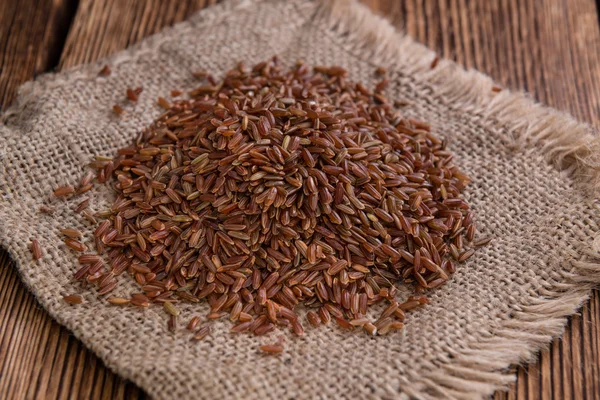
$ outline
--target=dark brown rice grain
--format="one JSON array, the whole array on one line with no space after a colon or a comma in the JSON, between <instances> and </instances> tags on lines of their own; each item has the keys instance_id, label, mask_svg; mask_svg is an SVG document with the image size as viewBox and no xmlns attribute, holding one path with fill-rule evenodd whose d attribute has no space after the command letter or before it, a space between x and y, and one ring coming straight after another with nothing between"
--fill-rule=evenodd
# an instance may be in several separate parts
<instances>
[{"instance_id":1,"label":"dark brown rice grain","mask_svg":"<svg viewBox=\"0 0 600 400\"><path fill-rule=\"evenodd\" d=\"M118 105L114 104L112 108L113 112L117 115L122 115L124 113L124 109Z\"/></svg>"},{"instance_id":2,"label":"dark brown rice grain","mask_svg":"<svg viewBox=\"0 0 600 400\"><path fill-rule=\"evenodd\" d=\"M80 238L83 236L82 232L81 232L78 230L70 228L66 228L61 230L61 233L67 237L77 239L75 238Z\"/></svg>"},{"instance_id":3,"label":"dark brown rice grain","mask_svg":"<svg viewBox=\"0 0 600 400\"><path fill-rule=\"evenodd\" d=\"M64 240L65 244L72 249L79 252L83 252L87 250L87 246L86 246L82 243L72 238L68 238Z\"/></svg>"},{"instance_id":4,"label":"dark brown rice grain","mask_svg":"<svg viewBox=\"0 0 600 400\"><path fill-rule=\"evenodd\" d=\"M115 158L98 157L91 164L100 183L108 183L116 195L113 205L93 216L88 212L86 199L76 207L94 226L95 249L107 260L107 270L98 255L81 254L76 278L94 284L102 295L115 289L120 276L131 276L142 289L129 300L107 300L112 303L147 307L160 302L169 317L168 326L173 332L180 312L176 304L206 301L210 306L209 320L227 317L236 324L231 331L265 335L278 327L302 335L305 331L295 310L301 304L311 308L305 318L313 326L329 323L333 316L342 328L361 327L370 334L384 334L403 327L404 312L426 303L425 297L412 297L399 305L396 300L398 283L412 284L418 292L444 285L456 268L450 256L460 263L473 254L475 234L474 214L460 194L471 179L455 166L445 140L438 138L426 121L401 117L382 93L390 82L383 67L375 71L382 77L373 90L349 80L347 69L338 66L309 68L301 63L288 70L274 58L247 69L242 63L219 82L207 72L194 75L207 81L189 92L188 99L173 99L183 92L171 91L171 102L159 96L158 103L166 111L130 145L117 151ZM85 248L76 232L64 230L67 245L81 251ZM383 302L387 306L374 324L367 317L370 306ZM94 175L89 173L81 180L77 193L91 189ZM140 89L126 89L129 101L139 101ZM186 326L196 331L200 319L194 316ZM205 325L193 337L199 340L209 334ZM437 56L430 67L436 68Z\"/></svg>"},{"instance_id":5,"label":"dark brown rice grain","mask_svg":"<svg viewBox=\"0 0 600 400\"><path fill-rule=\"evenodd\" d=\"M475 251L475 249L470 249L466 251L462 252L458 258L458 261L461 262L465 261L473 255Z\"/></svg>"},{"instance_id":6,"label":"dark brown rice grain","mask_svg":"<svg viewBox=\"0 0 600 400\"><path fill-rule=\"evenodd\" d=\"M173 333L176 331L177 325L177 319L175 315L170 315L168 320L167 327L168 325L168 330Z\"/></svg>"},{"instance_id":7,"label":"dark brown rice grain","mask_svg":"<svg viewBox=\"0 0 600 400\"><path fill-rule=\"evenodd\" d=\"M269 354L277 354L282 353L284 349L283 345L277 344L271 344L269 345L264 345L260 346L260 350L264 353Z\"/></svg>"},{"instance_id":8,"label":"dark brown rice grain","mask_svg":"<svg viewBox=\"0 0 600 400\"><path fill-rule=\"evenodd\" d=\"M100 295L104 295L111 292L112 291L118 286L118 282L116 280L112 280L104 286L100 287L98 291L99 296Z\"/></svg>"},{"instance_id":9,"label":"dark brown rice grain","mask_svg":"<svg viewBox=\"0 0 600 400\"><path fill-rule=\"evenodd\" d=\"M109 66L110 65L104 65L102 69L99 71L98 75L103 76L109 76L111 74L111 70Z\"/></svg>"},{"instance_id":10,"label":"dark brown rice grain","mask_svg":"<svg viewBox=\"0 0 600 400\"><path fill-rule=\"evenodd\" d=\"M126 91L126 95L129 100L133 102L137 102L139 98L138 93L136 93L136 91L130 88L129 87Z\"/></svg>"},{"instance_id":11,"label":"dark brown rice grain","mask_svg":"<svg viewBox=\"0 0 600 400\"><path fill-rule=\"evenodd\" d=\"M86 198L77 205L77 207L73 210L77 213L78 213L82 212L85 209L89 207L89 200L90 199Z\"/></svg>"},{"instance_id":12,"label":"dark brown rice grain","mask_svg":"<svg viewBox=\"0 0 600 400\"><path fill-rule=\"evenodd\" d=\"M195 331L200 322L200 317L196 316L189 321L189 322L187 326L187 329L191 331Z\"/></svg>"},{"instance_id":13,"label":"dark brown rice grain","mask_svg":"<svg viewBox=\"0 0 600 400\"><path fill-rule=\"evenodd\" d=\"M83 302L83 298L79 295L67 295L63 296L63 299L70 304L77 305L75 304L80 304Z\"/></svg>"},{"instance_id":14,"label":"dark brown rice grain","mask_svg":"<svg viewBox=\"0 0 600 400\"><path fill-rule=\"evenodd\" d=\"M42 250L39 243L37 239L33 239L31 242L31 249L34 261L35 260L39 260L42 256L43 255Z\"/></svg>"},{"instance_id":15,"label":"dark brown rice grain","mask_svg":"<svg viewBox=\"0 0 600 400\"><path fill-rule=\"evenodd\" d=\"M51 215L55 212L55 209L51 207L44 205L43 205L39 207L39 212L46 214Z\"/></svg>"},{"instance_id":16,"label":"dark brown rice grain","mask_svg":"<svg viewBox=\"0 0 600 400\"><path fill-rule=\"evenodd\" d=\"M478 247L484 246L488 244L492 241L493 238L491 237L486 237L473 242L473 246Z\"/></svg>"},{"instance_id":17,"label":"dark brown rice grain","mask_svg":"<svg viewBox=\"0 0 600 400\"><path fill-rule=\"evenodd\" d=\"M76 192L73 186L61 186L56 189L53 193L55 197L65 197L71 195Z\"/></svg>"},{"instance_id":18,"label":"dark brown rice grain","mask_svg":"<svg viewBox=\"0 0 600 400\"><path fill-rule=\"evenodd\" d=\"M210 327L208 326L203 326L194 334L193 339L197 341L202 340L207 337L210 333Z\"/></svg>"}]
</instances>

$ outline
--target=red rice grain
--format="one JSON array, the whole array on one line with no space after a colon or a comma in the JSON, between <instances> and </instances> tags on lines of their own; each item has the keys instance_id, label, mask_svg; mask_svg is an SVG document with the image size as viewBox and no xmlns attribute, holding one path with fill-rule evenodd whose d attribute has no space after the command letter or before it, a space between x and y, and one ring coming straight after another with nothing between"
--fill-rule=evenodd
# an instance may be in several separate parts
<instances>
[{"instance_id":1,"label":"red rice grain","mask_svg":"<svg viewBox=\"0 0 600 400\"><path fill-rule=\"evenodd\" d=\"M63 187L58 187L53 193L55 197L65 197L71 195L76 192L73 186L61 186Z\"/></svg>"},{"instance_id":2,"label":"red rice grain","mask_svg":"<svg viewBox=\"0 0 600 400\"><path fill-rule=\"evenodd\" d=\"M83 298L79 295L66 295L62 297L64 298L63 299L70 304L75 305L80 304L83 302Z\"/></svg>"},{"instance_id":3,"label":"red rice grain","mask_svg":"<svg viewBox=\"0 0 600 400\"><path fill-rule=\"evenodd\" d=\"M33 239L31 242L31 249L34 261L35 260L39 260L42 256L43 255L42 250L38 241L39 240Z\"/></svg>"},{"instance_id":4,"label":"red rice grain","mask_svg":"<svg viewBox=\"0 0 600 400\"><path fill-rule=\"evenodd\" d=\"M81 232L78 230L70 228L66 228L61 230L61 233L67 237L77 239L75 238L80 238L83 236L82 232Z\"/></svg>"},{"instance_id":5,"label":"red rice grain","mask_svg":"<svg viewBox=\"0 0 600 400\"><path fill-rule=\"evenodd\" d=\"M86 199L75 209L93 224L96 251L108 260L105 266L98 255L81 254L75 279L96 285L101 296L116 289L119 276L131 275L142 289L130 299L110 297L108 303L143 308L160 302L168 316L168 329L174 332L180 310L174 304L206 301L210 306L209 321L227 316L236 324L230 330L265 335L278 327L291 329L298 336L305 332L296 308L300 303L310 308L305 319L314 327L331 322L332 316L343 329L363 328L369 335L386 334L403 327L406 312L427 303L425 296L412 297L400 304L396 301L398 282L413 285L418 293L443 285L456 268L450 257L461 263L489 239L473 241L476 229L472 211L460 195L471 179L455 166L445 141L435 135L427 122L403 117L382 94L389 83L384 67L375 71L382 78L373 90L348 80L348 71L339 66L310 68L302 63L287 70L274 58L247 69L242 63L219 82L207 72L194 73L197 78L206 80L183 100L158 98L158 105L166 110L128 146L119 150L114 158L98 157L92 163L99 183L109 182L117 197L112 206L93 215L88 212ZM79 231L64 229L65 244L76 251L86 251ZM186 326L198 341L210 334L209 326L198 327L201 319L196 316ZM384 301L388 305L374 323L366 317L369 307ZM94 174L87 174L81 181L77 193L91 189ZM260 347L264 353L280 353L284 347L279 343ZM142 89L126 89L127 99L137 102ZM57 188L56 197L74 194L74 187ZM120 115L124 110L115 104L113 110ZM173 90L170 97L180 96L183 92ZM436 56L430 67L435 68L440 58Z\"/></svg>"},{"instance_id":6,"label":"red rice grain","mask_svg":"<svg viewBox=\"0 0 600 400\"><path fill-rule=\"evenodd\" d=\"M133 102L137 102L139 99L138 93L136 93L136 91L130 88L129 87L126 91L126 95L129 100Z\"/></svg>"},{"instance_id":7,"label":"red rice grain","mask_svg":"<svg viewBox=\"0 0 600 400\"><path fill-rule=\"evenodd\" d=\"M54 208L44 205L43 205L39 207L39 212L42 213L50 215L54 214L55 210Z\"/></svg>"},{"instance_id":8,"label":"red rice grain","mask_svg":"<svg viewBox=\"0 0 600 400\"><path fill-rule=\"evenodd\" d=\"M104 65L102 69L99 71L98 75L101 76L108 76L111 74L111 70L109 66L110 65Z\"/></svg>"},{"instance_id":9,"label":"red rice grain","mask_svg":"<svg viewBox=\"0 0 600 400\"><path fill-rule=\"evenodd\" d=\"M204 326L194 333L193 340L199 341L202 340L207 337L210 333L210 327L208 326Z\"/></svg>"},{"instance_id":10,"label":"red rice grain","mask_svg":"<svg viewBox=\"0 0 600 400\"><path fill-rule=\"evenodd\" d=\"M200 322L200 318L198 316L194 316L189 322L187 326L187 329L191 331L195 331L198 326Z\"/></svg>"},{"instance_id":11,"label":"red rice grain","mask_svg":"<svg viewBox=\"0 0 600 400\"><path fill-rule=\"evenodd\" d=\"M108 298L107 300L110 304L117 305L121 306L130 304L130 299L123 298L117 297L110 297L112 298Z\"/></svg>"},{"instance_id":12,"label":"red rice grain","mask_svg":"<svg viewBox=\"0 0 600 400\"><path fill-rule=\"evenodd\" d=\"M115 104L112 108L113 112L117 115L121 115L125 112L123 108L120 106Z\"/></svg>"},{"instance_id":13,"label":"red rice grain","mask_svg":"<svg viewBox=\"0 0 600 400\"><path fill-rule=\"evenodd\" d=\"M74 250L79 252L83 252L87 250L87 246L86 246L82 243L72 238L68 238L63 242L69 247Z\"/></svg>"}]
</instances>

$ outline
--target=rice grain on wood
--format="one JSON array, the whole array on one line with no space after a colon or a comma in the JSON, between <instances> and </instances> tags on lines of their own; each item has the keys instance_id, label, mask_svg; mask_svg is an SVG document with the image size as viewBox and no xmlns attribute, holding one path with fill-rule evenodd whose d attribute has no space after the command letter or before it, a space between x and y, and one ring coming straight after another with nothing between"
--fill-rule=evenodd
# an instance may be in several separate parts
<instances>
[{"instance_id":1,"label":"rice grain on wood","mask_svg":"<svg viewBox=\"0 0 600 400\"><path fill-rule=\"evenodd\" d=\"M456 267L450 258L460 262L472 256L475 245L486 245L487 239L475 241L474 215L460 195L470 180L454 163L446 141L432 133L429 123L404 117L382 93L390 80L386 77L372 90L349 79L347 71L340 66L310 68L302 62L285 69L275 58L248 68L241 62L219 82L206 72L194 74L205 82L188 93L188 99L157 100L165 111L128 146L119 150L114 158L98 157L91 164L100 183L108 182L117 194L111 207L95 214L99 224L84 210L85 217L96 226L93 233L98 254L107 262L83 254L77 280L97 285L99 295L112 291L125 270L141 286L131 299L110 297L108 303L144 308L160 303L169 317L168 330L175 330L180 312L175 303L206 301L210 306L209 321L228 315L234 323L232 331L265 335L278 327L302 336L304 328L297 312L300 306L308 308L307 321L316 327L334 320L344 329L364 329L369 335L384 334L403 328L404 313L429 302L422 294L445 283ZM196 315L186 326L199 341L211 332L207 324L196 331L200 320ZM396 284L412 285L417 294L398 304ZM67 244L75 250L86 251L73 230L63 230ZM389 305L375 321L367 316L368 307L384 302ZM261 346L265 353L283 352L282 344ZM141 89L127 89L128 100L137 101ZM58 195L73 194L74 188L58 190ZM90 185L90 177L83 179L80 186ZM113 109L119 115L123 110L116 105Z\"/></svg>"}]
</instances>

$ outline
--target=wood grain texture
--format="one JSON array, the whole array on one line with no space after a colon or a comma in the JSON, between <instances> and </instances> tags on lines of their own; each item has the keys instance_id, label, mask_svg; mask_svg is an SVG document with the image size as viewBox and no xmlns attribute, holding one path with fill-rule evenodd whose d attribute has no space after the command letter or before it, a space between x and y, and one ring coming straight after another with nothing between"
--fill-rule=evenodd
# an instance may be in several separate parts
<instances>
[{"instance_id":1,"label":"wood grain texture","mask_svg":"<svg viewBox=\"0 0 600 400\"><path fill-rule=\"evenodd\" d=\"M74 10L75 0L24 0L20 1L8 1L0 2L0 58L0 110L4 109L14 98L18 86L38 74L53 68L57 63L65 36Z\"/></svg>"},{"instance_id":2,"label":"wood grain texture","mask_svg":"<svg viewBox=\"0 0 600 400\"><path fill-rule=\"evenodd\" d=\"M62 53L59 66L64 69L79 64L93 61L123 49L145 37L157 32L165 26L171 25L184 19L199 9L215 4L217 0L193 0L175 1L153 0L107 0L103 1L83 0L79 5Z\"/></svg>"},{"instance_id":3,"label":"wood grain texture","mask_svg":"<svg viewBox=\"0 0 600 400\"><path fill-rule=\"evenodd\" d=\"M504 0L482 1L456 0L362 0L365 4L389 18L393 23L445 57L487 73L507 88L527 90L538 100L573 114L577 118L600 127L600 32L595 0ZM156 0L82 0L78 5L66 0L4 0L4 6L0 12L0 108L9 104L19 84L52 67L67 68L114 53L214 2L197 0L172 1ZM50 319L20 281L5 251L0 253L0 398L71 398L134 399L146 397L139 389L112 374L106 367L64 328ZM561 399L600 398L600 298L595 290L589 303L571 321L562 339L557 339L541 354L538 362L527 367L513 367L518 379L506 393L497 393L494 399Z\"/></svg>"}]
</instances>

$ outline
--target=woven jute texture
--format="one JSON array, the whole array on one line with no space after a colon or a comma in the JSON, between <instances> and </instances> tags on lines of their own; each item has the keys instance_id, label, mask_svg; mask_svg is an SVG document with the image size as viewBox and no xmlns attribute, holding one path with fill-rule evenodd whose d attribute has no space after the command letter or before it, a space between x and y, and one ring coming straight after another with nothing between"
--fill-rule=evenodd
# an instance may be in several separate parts
<instances>
[{"instance_id":1,"label":"woven jute texture","mask_svg":"<svg viewBox=\"0 0 600 400\"><path fill-rule=\"evenodd\" d=\"M156 398L243 398L247 399L372 398L482 398L507 385L514 377L506 371L509 364L531 360L537 350L562 332L566 317L578 309L600 277L597 259L598 205L593 196L598 174L598 142L590 128L556 111L537 105L522 94L493 91L491 79L443 60L431 70L434 53L394 30L388 23L352 1L310 1L232 0L203 11L190 19L108 59L56 75L47 75L23 87L16 105L5 113L0 130L0 244L9 251L24 282L54 319L67 327L113 370L136 383ZM78 201L52 198L51 193L57 186L77 183L94 155L111 156L161 113L155 100L175 88L188 89L197 84L190 71L206 70L218 76L241 60L250 65L277 54L286 65L302 60L312 65L341 65L348 69L351 79L373 85L375 67L384 66L390 70L389 98L406 101L405 115L430 122L436 134L448 139L457 164L474 179L465 194L476 213L481 235L494 235L494 241L461 266L448 284L430 294L431 304L408 315L404 329L384 337L370 337L362 332L347 332L332 326L309 330L302 338L288 336L282 356L261 356L258 346L274 342L278 332L266 337L229 334L230 322L216 321L210 338L192 343L188 332L168 333L165 314L158 306L144 310L110 306L92 290L84 290L71 282L78 263L62 242L58 231L64 227L78 228L91 237L90 228L71 211ZM124 103L125 87L144 87L139 103L127 106L128 113L118 118L110 109L113 104ZM94 211L111 203L111 193L99 185L89 195ZM37 238L44 252L43 259L33 263L29 247L30 239ZM71 307L60 296L80 292L86 302ZM205 316L206 306L184 307L183 322L194 312ZM123 275L118 292L125 296L136 287ZM104 63L110 64L113 72L108 78L96 76ZM52 217L37 212L42 203L57 209Z\"/></svg>"}]
</instances>

